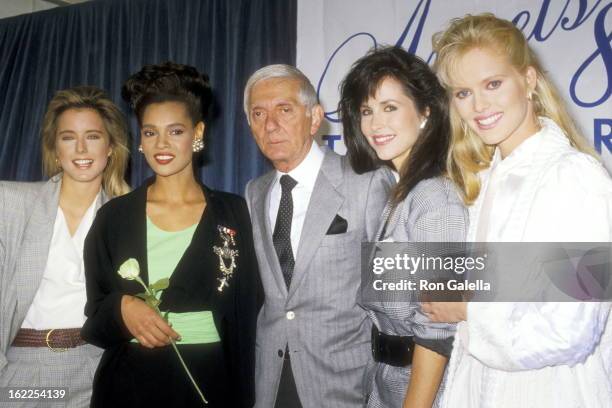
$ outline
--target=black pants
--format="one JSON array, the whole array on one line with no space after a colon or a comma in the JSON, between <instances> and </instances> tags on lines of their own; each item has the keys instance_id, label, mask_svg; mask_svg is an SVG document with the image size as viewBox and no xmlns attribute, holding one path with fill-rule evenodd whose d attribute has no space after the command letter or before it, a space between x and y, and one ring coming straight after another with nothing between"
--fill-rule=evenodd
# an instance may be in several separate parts
<instances>
[{"instance_id":1,"label":"black pants","mask_svg":"<svg viewBox=\"0 0 612 408\"><path fill-rule=\"evenodd\" d=\"M285 350L283 365L281 375L279 386L276 397L275 408L302 408L291 367L288 346Z\"/></svg>"}]
</instances>

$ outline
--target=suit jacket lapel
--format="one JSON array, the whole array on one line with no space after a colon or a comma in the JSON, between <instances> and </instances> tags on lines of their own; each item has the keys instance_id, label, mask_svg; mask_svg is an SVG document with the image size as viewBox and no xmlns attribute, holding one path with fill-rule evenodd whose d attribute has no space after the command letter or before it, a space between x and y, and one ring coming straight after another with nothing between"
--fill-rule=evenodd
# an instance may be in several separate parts
<instances>
[{"instance_id":1,"label":"suit jacket lapel","mask_svg":"<svg viewBox=\"0 0 612 408\"><path fill-rule=\"evenodd\" d=\"M129 240L125 244L125 248L129 248L134 251L134 256L139 262L141 277L146 284L150 284L148 274L147 238L147 222L146 207L148 186L154 182L154 177L150 177L135 191L137 194L137 198L134 202L135 207L130 212L130 220L125 221L130 224L126 232L122 236ZM135 281L128 282L141 289Z\"/></svg>"},{"instance_id":2,"label":"suit jacket lapel","mask_svg":"<svg viewBox=\"0 0 612 408\"><path fill-rule=\"evenodd\" d=\"M261 190L253 193L255 200L253 210L254 220L255 226L254 231L258 231L262 237L262 243L268 264L281 293L286 297L287 291L285 282L278 258L273 244L273 240L272 236L273 232L269 221L270 201L270 196L276 173L272 171L265 175L266 179L261 184Z\"/></svg>"},{"instance_id":3,"label":"suit jacket lapel","mask_svg":"<svg viewBox=\"0 0 612 408\"><path fill-rule=\"evenodd\" d=\"M59 204L59 195L61 188L61 175L54 177L43 185L32 210L32 213L23 236L23 244L20 251L20 260L17 267L15 278L18 295L17 315L16 323L20 328L41 282L46 264Z\"/></svg>"},{"instance_id":4,"label":"suit jacket lapel","mask_svg":"<svg viewBox=\"0 0 612 408\"><path fill-rule=\"evenodd\" d=\"M137 259L139 266L140 276L144 282L148 284L147 230L146 223L147 218L146 213L147 188L153 182L153 178L149 178L139 187L132 192L130 194L124 202L125 203L115 215L119 220L114 228L118 229L115 236L119 239L113 243L113 261L115 263L113 273L116 274L120 266L126 261L131 258ZM118 277L118 274L116 277L120 283L120 287L128 293L138 293L142 291L142 286L134 280L129 281Z\"/></svg>"},{"instance_id":5,"label":"suit jacket lapel","mask_svg":"<svg viewBox=\"0 0 612 408\"><path fill-rule=\"evenodd\" d=\"M401 210L401 203L394 210L392 207L391 201L387 200L381 216L380 218L381 220L376 230L375 235L371 239L372 242L384 241L386 237L390 236L396 227L399 221L399 217L398 215ZM384 236L380 235L384 232Z\"/></svg>"},{"instance_id":6,"label":"suit jacket lapel","mask_svg":"<svg viewBox=\"0 0 612 408\"><path fill-rule=\"evenodd\" d=\"M293 277L289 293L289 298L295 292L305 274L307 268L333 220L344 201L345 197L337 191L342 181L341 158L328 150L326 154L317 178L309 203L300 238L296 259Z\"/></svg>"},{"instance_id":7,"label":"suit jacket lapel","mask_svg":"<svg viewBox=\"0 0 612 408\"><path fill-rule=\"evenodd\" d=\"M216 263L214 268L209 268L210 262L210 255L215 245L222 246L222 240L217 229L219 225L231 228L237 228L229 224L222 207L219 203L214 192L201 185L206 202L206 207L193 233L191 240L180 257L175 267L170 273L170 286L160 297L162 311L169 307L185 307L189 302L189 297L185 295L191 291L194 285L198 285L198 299L213 299L222 293L217 290L219 283L220 272ZM200 284L204 279L208 283L205 285ZM234 281L230 279L230 286ZM196 276L201 272L202 276ZM206 265L205 269L201 265Z\"/></svg>"}]
</instances>

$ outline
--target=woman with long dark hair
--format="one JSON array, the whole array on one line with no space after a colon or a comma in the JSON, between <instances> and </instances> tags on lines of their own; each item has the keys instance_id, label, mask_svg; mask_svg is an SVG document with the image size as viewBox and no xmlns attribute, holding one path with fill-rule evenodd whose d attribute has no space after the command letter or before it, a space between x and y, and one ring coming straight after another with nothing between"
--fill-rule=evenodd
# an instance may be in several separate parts
<instances>
[{"instance_id":1,"label":"woman with long dark hair","mask_svg":"<svg viewBox=\"0 0 612 408\"><path fill-rule=\"evenodd\" d=\"M251 407L254 400L254 340L259 285L249 217L245 201L238 196L208 189L194 177L193 158L204 146L205 115L213 98L207 77L193 67L169 62L146 66L128 79L123 88L123 95L133 108L140 124L140 150L155 175L133 192L102 207L86 242L85 255L88 300L85 311L88 318L83 328L83 338L105 349L94 383L92 407L146 407L151 406L190 407L203 406L203 401L170 343L175 342L194 380L211 407ZM131 269L148 285L169 278L169 285L158 298L161 317L154 307L135 296L144 290L136 281L124 279L117 273L127 260L139 267Z\"/></svg>"},{"instance_id":2,"label":"woman with long dark hair","mask_svg":"<svg viewBox=\"0 0 612 408\"><path fill-rule=\"evenodd\" d=\"M399 242L443 242L464 241L467 228L467 212L453 183L446 175L447 158L450 141L450 129L446 93L431 70L423 60L397 47L387 47L374 50L356 62L342 83L340 107L346 145L352 166L359 174L385 165L395 172L398 181L389 199L378 235L371 240ZM407 298L401 304L371 300L363 303L374 323L373 350L396 350L390 353L374 353L375 364L368 403L369 407L429 407L436 405L436 398L451 348L455 325L433 323L420 312L417 299Z\"/></svg>"}]
</instances>

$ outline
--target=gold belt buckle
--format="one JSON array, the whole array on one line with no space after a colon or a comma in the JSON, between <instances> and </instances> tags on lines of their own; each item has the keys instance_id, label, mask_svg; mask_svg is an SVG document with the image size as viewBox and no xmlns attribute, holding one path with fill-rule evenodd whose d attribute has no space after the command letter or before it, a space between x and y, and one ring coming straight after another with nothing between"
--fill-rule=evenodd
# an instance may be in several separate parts
<instances>
[{"instance_id":1,"label":"gold belt buckle","mask_svg":"<svg viewBox=\"0 0 612 408\"><path fill-rule=\"evenodd\" d=\"M45 340L47 346L51 351L56 352L64 352L68 350L67 348L55 348L50 345L50 339L51 333L56 329L51 329L47 332Z\"/></svg>"}]
</instances>

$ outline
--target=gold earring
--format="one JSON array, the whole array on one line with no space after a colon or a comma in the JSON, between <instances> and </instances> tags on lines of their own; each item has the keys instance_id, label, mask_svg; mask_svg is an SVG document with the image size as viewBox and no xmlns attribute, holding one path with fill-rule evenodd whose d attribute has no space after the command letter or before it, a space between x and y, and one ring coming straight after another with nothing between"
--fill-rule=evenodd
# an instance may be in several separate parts
<instances>
[{"instance_id":1,"label":"gold earring","mask_svg":"<svg viewBox=\"0 0 612 408\"><path fill-rule=\"evenodd\" d=\"M532 99L532 93L530 90L527 95L527 98L530 102Z\"/></svg>"},{"instance_id":2,"label":"gold earring","mask_svg":"<svg viewBox=\"0 0 612 408\"><path fill-rule=\"evenodd\" d=\"M204 149L205 143L204 145L203 139L197 138L195 139L194 140L192 145L193 151L194 153L199 152Z\"/></svg>"}]
</instances>

